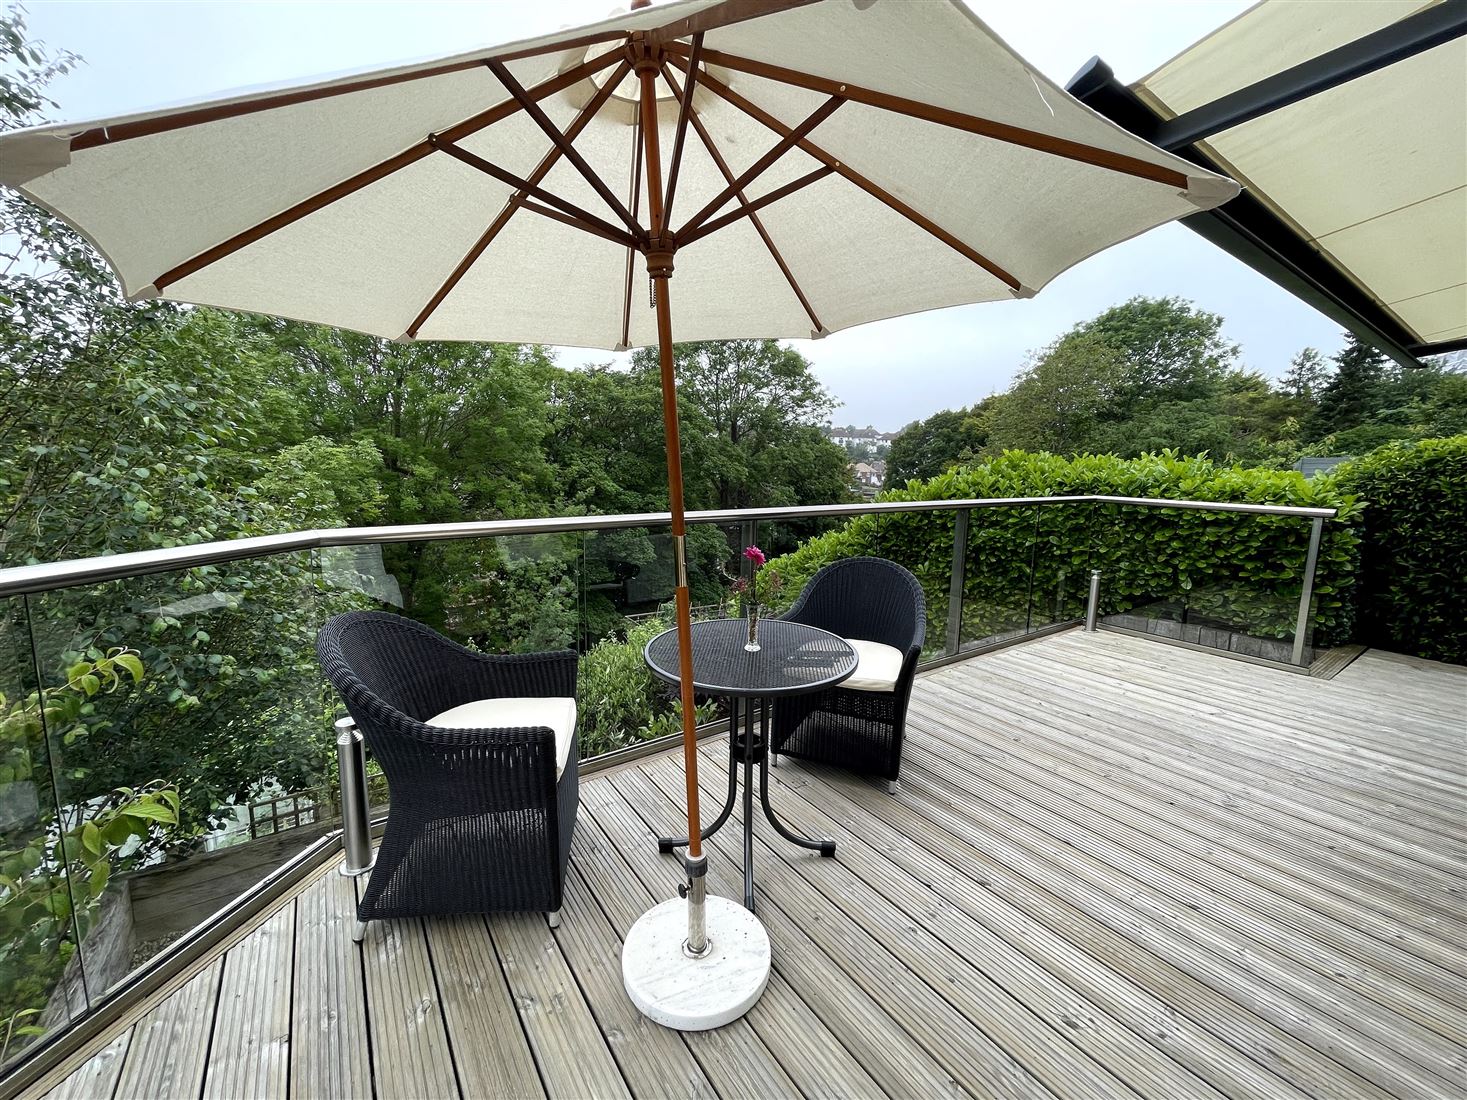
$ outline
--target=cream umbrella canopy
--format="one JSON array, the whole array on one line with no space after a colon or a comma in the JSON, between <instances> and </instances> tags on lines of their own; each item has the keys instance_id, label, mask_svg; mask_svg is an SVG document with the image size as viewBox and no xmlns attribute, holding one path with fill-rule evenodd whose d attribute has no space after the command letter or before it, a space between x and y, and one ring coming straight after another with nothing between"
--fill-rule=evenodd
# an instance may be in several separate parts
<instances>
[{"instance_id":1,"label":"cream umbrella canopy","mask_svg":"<svg viewBox=\"0 0 1467 1100\"><path fill-rule=\"evenodd\" d=\"M1023 61L957 0L682 0L536 39L409 65L82 124L47 126L0 136L0 179L65 219L96 244L133 298L162 297L335 325L396 339L520 341L621 349L657 343L660 352L681 660L689 835L688 953L708 957L705 929L680 458L672 358L674 281L678 338L816 337L860 323L947 306L1030 296L1065 269L1112 244L1234 196L1236 184L1144 143L1084 107ZM715 971L689 971L692 985L718 985Z\"/></svg>"}]
</instances>

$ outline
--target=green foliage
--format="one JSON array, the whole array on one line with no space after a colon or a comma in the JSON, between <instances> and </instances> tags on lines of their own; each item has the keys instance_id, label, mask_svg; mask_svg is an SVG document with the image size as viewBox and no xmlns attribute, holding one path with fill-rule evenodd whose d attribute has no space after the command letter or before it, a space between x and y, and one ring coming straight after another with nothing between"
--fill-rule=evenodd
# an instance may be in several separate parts
<instances>
[{"instance_id":1,"label":"green foliage","mask_svg":"<svg viewBox=\"0 0 1467 1100\"><path fill-rule=\"evenodd\" d=\"M994 452L1020 446L1062 454L1076 453L1087 448L1099 427L1114 417L1114 408L1126 375L1126 365L1120 354L1097 335L1072 333L1044 350L1018 377L1009 392L997 403L991 418L988 446Z\"/></svg>"},{"instance_id":2,"label":"green foliage","mask_svg":"<svg viewBox=\"0 0 1467 1100\"><path fill-rule=\"evenodd\" d=\"M1317 407L1307 423L1308 438L1319 439L1327 435L1358 426L1380 410L1382 404L1380 386L1386 375L1385 357L1373 347L1350 335L1344 348L1334 358L1335 372L1320 392Z\"/></svg>"},{"instance_id":3,"label":"green foliage","mask_svg":"<svg viewBox=\"0 0 1467 1100\"><path fill-rule=\"evenodd\" d=\"M734 340L674 345L674 358L680 401L684 472L688 507L721 509L837 502L850 498L845 451L826 438L821 427L835 403L815 377L808 359L774 340ZM659 370L656 348L643 348L632 355L632 374L648 388L658 384ZM660 420L651 419L652 437L661 450Z\"/></svg>"},{"instance_id":4,"label":"green foliage","mask_svg":"<svg viewBox=\"0 0 1467 1100\"><path fill-rule=\"evenodd\" d=\"M1040 623L1077 617L1083 586L1092 568L1103 570L1106 614L1161 602L1187 605L1191 615L1260 637L1292 637L1307 544L1308 522L1282 517L1109 505L1049 505L1038 508L988 508L971 513L964 598L963 639L978 639ZM1093 494L1340 508L1340 519L1327 524L1316 583L1316 637L1320 644L1346 637L1351 627L1350 594L1357 555L1356 502L1327 479L1307 480L1297 473L1242 469L1167 452L1131 460L1091 455L1073 458L1008 451L1000 457L882 496L886 500L933 500ZM953 529L952 512L860 517L773 562L784 574L792 597L822 564L851 555L876 554L908 566L922 583L929 607L929 648L941 649L945 631Z\"/></svg>"},{"instance_id":5,"label":"green foliage","mask_svg":"<svg viewBox=\"0 0 1467 1100\"><path fill-rule=\"evenodd\" d=\"M98 701L144 682L144 665L135 651L118 648L92 654L69 665L60 686L14 699L0 693L0 804L11 810L30 804L29 820L12 821L0 841L0 1061L13 1041L40 1033L39 1020L53 988L98 911L113 874L156 856L179 821L180 799L176 787L158 781L140 790L121 788L57 810L39 792L49 786L49 777L37 773L37 763L47 758L47 744L68 745L106 733L110 724L99 714Z\"/></svg>"},{"instance_id":6,"label":"green foliage","mask_svg":"<svg viewBox=\"0 0 1467 1100\"><path fill-rule=\"evenodd\" d=\"M1116 394L1118 416L1127 417L1141 404L1191 401L1211 396L1235 360L1239 349L1221 337L1222 316L1202 311L1181 298L1151 299L1137 296L1074 328L1065 340L1092 337L1112 351L1124 366Z\"/></svg>"},{"instance_id":7,"label":"green foliage","mask_svg":"<svg viewBox=\"0 0 1467 1100\"><path fill-rule=\"evenodd\" d=\"M1467 665L1467 514L1467 434L1449 438L1390 444L1335 471L1337 484L1365 501L1359 578L1360 640L1371 645Z\"/></svg>"},{"instance_id":8,"label":"green foliage","mask_svg":"<svg viewBox=\"0 0 1467 1100\"><path fill-rule=\"evenodd\" d=\"M628 630L625 639L608 638L591 647L580 659L578 686L580 726L580 752L582 757L601 754L633 743L680 732L682 708L674 690L651 674L642 655L648 642L671 625L666 619L656 618L637 623ZM710 704L698 707L698 722L711 720L714 708Z\"/></svg>"},{"instance_id":9,"label":"green foliage","mask_svg":"<svg viewBox=\"0 0 1467 1100\"><path fill-rule=\"evenodd\" d=\"M1312 347L1306 347L1296 354L1280 381L1280 389L1285 395L1310 405L1315 404L1326 385L1329 378L1329 369L1320 353Z\"/></svg>"},{"instance_id":10,"label":"green foliage","mask_svg":"<svg viewBox=\"0 0 1467 1100\"><path fill-rule=\"evenodd\" d=\"M923 480L936 476L958 462L970 459L987 443L985 411L993 402L989 399L969 409L941 410L925 420L916 421L905 426L889 446L884 488L902 487L910 480Z\"/></svg>"}]
</instances>

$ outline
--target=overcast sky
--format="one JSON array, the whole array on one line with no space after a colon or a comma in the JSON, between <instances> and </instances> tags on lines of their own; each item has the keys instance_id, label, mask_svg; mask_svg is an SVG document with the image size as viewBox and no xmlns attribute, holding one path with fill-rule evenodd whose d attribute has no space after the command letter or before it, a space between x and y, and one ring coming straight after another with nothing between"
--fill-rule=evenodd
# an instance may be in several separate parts
<instances>
[{"instance_id":1,"label":"overcast sky","mask_svg":"<svg viewBox=\"0 0 1467 1100\"><path fill-rule=\"evenodd\" d=\"M462 51L601 19L617 6L612 0L463 0L459 2L330 2L295 0L139 2L135 0L29 0L32 36L81 54L87 63L52 86L61 119L108 116L225 90ZM1273 377L1282 373L1293 354L1308 344L1332 354L1342 343L1337 325L1181 226L1169 225L1102 253L1057 278L1036 299L956 308L861 326L815 342L795 341L843 407L834 419L891 430L943 408L963 406L1006 387L1029 350L1041 347L1074 324L1135 295L1178 295L1226 318L1225 334L1242 347L1243 363ZM1249 5L1241 0L971 0L969 5L1019 53L1061 86L1094 54L1106 60L1124 83L1138 79ZM608 361L610 353L563 349L557 356L566 365ZM886 3L919 3L933 0L880 0Z\"/></svg>"}]
</instances>

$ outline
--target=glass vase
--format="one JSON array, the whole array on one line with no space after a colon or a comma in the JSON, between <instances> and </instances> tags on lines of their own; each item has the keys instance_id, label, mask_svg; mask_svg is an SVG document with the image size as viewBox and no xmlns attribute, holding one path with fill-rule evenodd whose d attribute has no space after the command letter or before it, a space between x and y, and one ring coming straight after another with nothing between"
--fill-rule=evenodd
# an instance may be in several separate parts
<instances>
[{"instance_id":1,"label":"glass vase","mask_svg":"<svg viewBox=\"0 0 1467 1100\"><path fill-rule=\"evenodd\" d=\"M745 651L751 653L760 651L758 636L760 609L758 602L750 601L745 604L745 611L747 623L747 640L744 647Z\"/></svg>"}]
</instances>

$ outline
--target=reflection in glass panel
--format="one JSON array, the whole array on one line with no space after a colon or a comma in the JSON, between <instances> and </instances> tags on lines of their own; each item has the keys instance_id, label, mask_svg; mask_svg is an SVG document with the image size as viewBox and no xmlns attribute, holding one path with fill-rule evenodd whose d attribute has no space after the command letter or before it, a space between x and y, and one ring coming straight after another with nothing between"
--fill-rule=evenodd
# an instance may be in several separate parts
<instances>
[{"instance_id":1,"label":"reflection in glass panel","mask_svg":"<svg viewBox=\"0 0 1467 1100\"><path fill-rule=\"evenodd\" d=\"M1037 518L1042 508L1000 506L974 509L969 521L960 649L968 650L1022 636L1028 630Z\"/></svg>"},{"instance_id":2,"label":"reflection in glass panel","mask_svg":"<svg viewBox=\"0 0 1467 1100\"><path fill-rule=\"evenodd\" d=\"M319 576L312 553L302 552L67 590L32 598L32 624L41 676L48 685L79 685L82 701L70 711L48 706L48 746L54 769L60 828L80 838L75 857L87 871L73 874L73 898L82 930L81 971L93 1003L130 971L260 877L260 861L248 847L269 840L274 865L319 836L336 816L330 718L335 705L326 692L315 661Z\"/></svg>"},{"instance_id":3,"label":"reflection in glass panel","mask_svg":"<svg viewBox=\"0 0 1467 1100\"><path fill-rule=\"evenodd\" d=\"M665 529L630 528L584 533L585 590L578 692L580 753L583 758L613 751L642 741L679 732L682 726L676 691L650 674L642 654L650 638L673 626L674 569L671 534ZM725 613L726 574L736 553L727 531L710 524L694 524L686 531L689 584L695 620ZM700 724L717 716L712 701L699 704Z\"/></svg>"},{"instance_id":4,"label":"reflection in glass panel","mask_svg":"<svg viewBox=\"0 0 1467 1100\"><path fill-rule=\"evenodd\" d=\"M1088 593L1092 556L1091 548L1095 506L1091 504L1051 504L1039 506L1032 552L1033 560L1031 594L1029 603L1028 630L1033 631L1050 625L1083 620Z\"/></svg>"},{"instance_id":5,"label":"reflection in glass panel","mask_svg":"<svg viewBox=\"0 0 1467 1100\"><path fill-rule=\"evenodd\" d=\"M85 901L78 912L67 871L75 867L84 877L80 893L87 898L97 876L90 870L96 860L72 858L62 839L45 732L46 710L56 722L65 724L85 705L86 693L83 683L56 682L43 697L36 682L25 598L0 600L0 1045L0 1065L13 1062L36 1037L66 1022L86 1005L86 985L76 953L76 918L90 919L96 907Z\"/></svg>"}]
</instances>

